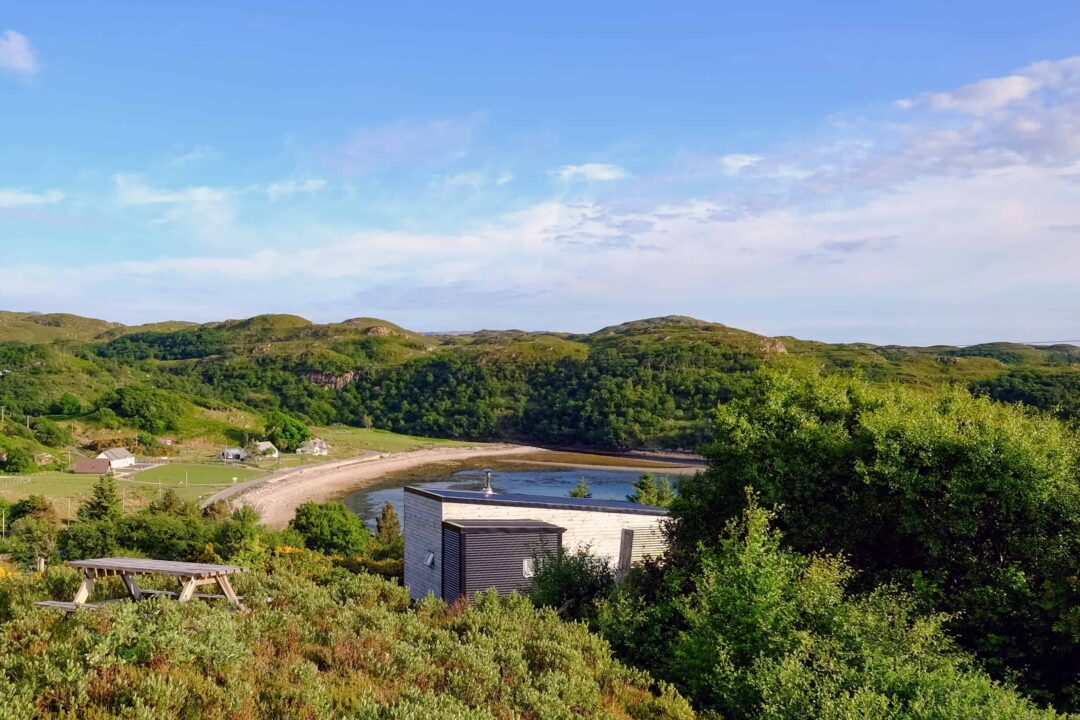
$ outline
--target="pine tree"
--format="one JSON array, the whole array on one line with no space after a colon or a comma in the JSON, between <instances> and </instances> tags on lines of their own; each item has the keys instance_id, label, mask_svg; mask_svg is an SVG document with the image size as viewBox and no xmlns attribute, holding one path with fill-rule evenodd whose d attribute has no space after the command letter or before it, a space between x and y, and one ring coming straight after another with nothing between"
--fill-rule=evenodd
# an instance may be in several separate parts
<instances>
[{"instance_id":1,"label":"pine tree","mask_svg":"<svg viewBox=\"0 0 1080 720\"><path fill-rule=\"evenodd\" d=\"M626 497L632 502L667 509L674 499L675 493L668 478L657 478L647 471L634 484L634 492Z\"/></svg>"},{"instance_id":2,"label":"pine tree","mask_svg":"<svg viewBox=\"0 0 1080 720\"><path fill-rule=\"evenodd\" d=\"M116 481L111 476L102 476L93 487L91 497L78 509L78 518L83 521L98 520L117 520L122 516L123 511L121 499Z\"/></svg>"},{"instance_id":3,"label":"pine tree","mask_svg":"<svg viewBox=\"0 0 1080 720\"><path fill-rule=\"evenodd\" d=\"M592 494L585 479L581 477L576 487L569 491L569 496L576 498L591 498Z\"/></svg>"},{"instance_id":4,"label":"pine tree","mask_svg":"<svg viewBox=\"0 0 1080 720\"><path fill-rule=\"evenodd\" d=\"M401 536L401 530L400 523L395 508L391 503L387 502L376 522L377 534L377 539L380 544L384 546L389 546L398 540Z\"/></svg>"}]
</instances>

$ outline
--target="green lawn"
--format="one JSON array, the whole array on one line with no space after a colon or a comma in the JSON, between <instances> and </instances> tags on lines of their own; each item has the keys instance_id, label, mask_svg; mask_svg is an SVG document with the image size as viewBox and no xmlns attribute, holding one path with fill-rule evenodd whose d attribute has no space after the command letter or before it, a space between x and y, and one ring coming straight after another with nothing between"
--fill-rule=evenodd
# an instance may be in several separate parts
<instances>
[{"instance_id":1,"label":"green lawn","mask_svg":"<svg viewBox=\"0 0 1080 720\"><path fill-rule=\"evenodd\" d=\"M400 434L384 430L359 428L344 426L312 428L313 436L324 439L331 447L331 459L353 456L365 450L381 452L401 452L434 447L450 447L474 445L478 443L469 443L433 438L419 437Z\"/></svg>"},{"instance_id":2,"label":"green lawn","mask_svg":"<svg viewBox=\"0 0 1080 720\"><path fill-rule=\"evenodd\" d=\"M260 470L213 465L177 463L149 469L118 480L126 509L133 510L145 506L163 489L171 488L182 498L194 502L231 484L234 477L238 483L265 474ZM0 496L9 501L15 501L31 495L41 495L52 500L62 517L73 517L79 506L89 494L98 477L91 475L77 475L66 473L42 473L29 476L29 479L0 478Z\"/></svg>"}]
</instances>

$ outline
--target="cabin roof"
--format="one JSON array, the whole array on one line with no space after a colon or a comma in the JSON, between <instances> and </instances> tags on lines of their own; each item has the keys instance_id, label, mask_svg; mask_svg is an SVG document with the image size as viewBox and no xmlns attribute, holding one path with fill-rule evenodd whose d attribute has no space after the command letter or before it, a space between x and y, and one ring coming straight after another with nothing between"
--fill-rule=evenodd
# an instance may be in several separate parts
<instances>
[{"instance_id":1,"label":"cabin roof","mask_svg":"<svg viewBox=\"0 0 1080 720\"><path fill-rule=\"evenodd\" d=\"M483 505L527 507L636 514L654 516L666 516L668 512L662 509L622 500L606 500L512 493L496 493L488 495L481 492L422 488L408 485L404 491L443 502Z\"/></svg>"}]
</instances>

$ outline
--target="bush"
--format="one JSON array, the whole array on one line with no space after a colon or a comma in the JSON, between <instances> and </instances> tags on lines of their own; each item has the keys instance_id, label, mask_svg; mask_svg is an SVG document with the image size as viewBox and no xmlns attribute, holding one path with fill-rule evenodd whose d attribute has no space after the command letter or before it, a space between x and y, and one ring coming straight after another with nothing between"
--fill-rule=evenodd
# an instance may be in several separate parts
<instances>
[{"instance_id":1,"label":"bush","mask_svg":"<svg viewBox=\"0 0 1080 720\"><path fill-rule=\"evenodd\" d=\"M439 601L411 609L405 589L372 576L331 569L312 578L287 569L288 557L318 554L301 550L271 560L273 572L254 571L237 577L237 588L254 612L237 614L221 603L179 602L162 598L110 605L94 613L63 614L31 608L30 602L48 597L54 569L44 577L23 576L0 580L0 671L2 675L0 715L15 718L54 716L89 718L314 718L492 720L496 718L690 720L695 716L687 703L666 685L658 688L647 674L626 668L612 658L608 645L581 625L561 622L552 612L534 609L524 598L483 595L475 606L451 609ZM70 598L71 571L60 567L55 583Z\"/></svg>"},{"instance_id":2,"label":"bush","mask_svg":"<svg viewBox=\"0 0 1080 720\"><path fill-rule=\"evenodd\" d=\"M47 418L39 417L33 422L33 430L35 438L42 444L53 448L66 446L74 442L71 434L57 423Z\"/></svg>"},{"instance_id":3,"label":"bush","mask_svg":"<svg viewBox=\"0 0 1080 720\"><path fill-rule=\"evenodd\" d=\"M840 558L826 556L808 557L783 549L771 515L751 499L740 519L731 522L718 542L701 546L692 568L671 568L645 593L641 577L599 605L598 624L617 650L649 662L657 676L670 680L698 706L728 717L802 720L806 718L925 718L966 720L973 717L1012 718L1056 718L1054 712L1040 709L1010 689L994 682L967 655L956 648L942 629L945 616L918 614L911 598L888 589L855 596L845 590L853 572Z\"/></svg>"},{"instance_id":4,"label":"bush","mask_svg":"<svg viewBox=\"0 0 1080 720\"><path fill-rule=\"evenodd\" d=\"M372 535L360 518L349 510L343 503L337 502L318 504L308 502L298 508L290 526L302 536L308 548L331 554L350 555L360 555L368 551L373 541Z\"/></svg>"},{"instance_id":5,"label":"bush","mask_svg":"<svg viewBox=\"0 0 1080 720\"><path fill-rule=\"evenodd\" d=\"M593 617L597 601L608 596L615 587L615 576L606 560L594 557L587 548L580 548L571 553L560 547L557 552L539 555L534 559L535 570L528 595L536 606L552 608L562 617L577 620L588 620Z\"/></svg>"},{"instance_id":6,"label":"bush","mask_svg":"<svg viewBox=\"0 0 1080 720\"><path fill-rule=\"evenodd\" d=\"M898 583L912 590L924 604L950 615L949 626L1001 679L1019 672L1026 691L1076 707L1080 699L1080 586L1075 579L1080 556L1080 442L1061 422L973 396L958 387L922 392L898 388L878 389L856 379L765 373L754 395L719 409L719 439L705 450L709 471L683 480L672 510L677 551L691 557L699 543L713 544L726 520L745 506L744 486L753 486L767 505L775 506L788 543L799 552L841 552L859 572L858 587L868 590L882 583Z\"/></svg>"}]
</instances>

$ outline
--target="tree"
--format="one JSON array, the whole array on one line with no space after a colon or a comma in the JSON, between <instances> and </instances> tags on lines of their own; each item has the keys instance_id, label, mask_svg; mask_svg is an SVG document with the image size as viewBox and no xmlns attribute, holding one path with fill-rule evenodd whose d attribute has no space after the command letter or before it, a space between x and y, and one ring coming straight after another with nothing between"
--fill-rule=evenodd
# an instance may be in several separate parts
<instances>
[{"instance_id":1,"label":"tree","mask_svg":"<svg viewBox=\"0 0 1080 720\"><path fill-rule=\"evenodd\" d=\"M71 434L57 423L47 418L39 417L34 420L33 427L34 436L41 444L51 447L62 447L70 444L73 440Z\"/></svg>"},{"instance_id":2,"label":"tree","mask_svg":"<svg viewBox=\"0 0 1080 720\"><path fill-rule=\"evenodd\" d=\"M70 392L65 392L56 403L54 408L57 413L61 415L70 416L80 415L82 412L82 405L79 399Z\"/></svg>"},{"instance_id":3,"label":"tree","mask_svg":"<svg viewBox=\"0 0 1080 720\"><path fill-rule=\"evenodd\" d=\"M752 486L777 513L788 544L803 553L826 551L845 555L858 572L858 588L867 589L886 582L910 588L923 603L951 616L948 626L999 678L1017 674L1025 690L1042 698L1054 697L1066 707L1080 700L1080 618L1076 614L1080 593L1075 577L1080 555L1080 442L1062 422L950 388L927 392L896 387L880 389L854 378L763 372L753 394L718 410L718 436L704 451L709 470L681 481L679 497L672 507L673 537L678 553L691 557L700 543L712 545L728 519L746 507L744 488Z\"/></svg>"},{"instance_id":4,"label":"tree","mask_svg":"<svg viewBox=\"0 0 1080 720\"><path fill-rule=\"evenodd\" d=\"M83 521L114 521L119 519L123 514L122 502L117 483L111 476L101 476L92 489L90 498L78 509L78 518Z\"/></svg>"},{"instance_id":5,"label":"tree","mask_svg":"<svg viewBox=\"0 0 1080 720\"><path fill-rule=\"evenodd\" d=\"M1038 707L1008 687L993 682L943 631L944 616L919 614L914 599L886 588L863 595L848 592L854 572L837 556L806 556L784 548L772 513L760 507L752 494L741 512L712 543L699 545L694 555L673 566L632 571L630 581L598 605L597 624L618 652L646 666L655 676L670 681L700 709L716 712L718 717L799 720L806 718L931 718L963 720L974 717L1052 719L1060 716Z\"/></svg>"},{"instance_id":6,"label":"tree","mask_svg":"<svg viewBox=\"0 0 1080 720\"><path fill-rule=\"evenodd\" d=\"M266 438L282 451L293 450L299 447L311 437L310 429L302 422L284 413L278 411L274 411L267 414L266 419L265 432Z\"/></svg>"},{"instance_id":7,"label":"tree","mask_svg":"<svg viewBox=\"0 0 1080 720\"><path fill-rule=\"evenodd\" d=\"M634 492L626 497L629 501L665 509L670 507L675 497L670 481L667 477L655 478L650 471L642 474L634 484Z\"/></svg>"},{"instance_id":8,"label":"tree","mask_svg":"<svg viewBox=\"0 0 1080 720\"><path fill-rule=\"evenodd\" d=\"M290 524L303 538L308 548L332 554L357 555L366 552L371 545L373 538L361 519L340 502L320 504L309 502L300 506Z\"/></svg>"},{"instance_id":9,"label":"tree","mask_svg":"<svg viewBox=\"0 0 1080 720\"><path fill-rule=\"evenodd\" d=\"M36 466L32 453L23 447L13 447L6 450L6 457L1 467L6 472L16 474L26 473L32 471Z\"/></svg>"},{"instance_id":10,"label":"tree","mask_svg":"<svg viewBox=\"0 0 1080 720\"><path fill-rule=\"evenodd\" d=\"M56 525L59 521L59 515L52 503L46 498L40 495L31 495L14 503L11 507L9 522L14 522L22 518L28 517L44 521Z\"/></svg>"},{"instance_id":11,"label":"tree","mask_svg":"<svg viewBox=\"0 0 1080 720\"><path fill-rule=\"evenodd\" d=\"M581 478L575 487L569 491L569 496L576 498L592 498L592 493L585 478Z\"/></svg>"},{"instance_id":12,"label":"tree","mask_svg":"<svg viewBox=\"0 0 1080 720\"><path fill-rule=\"evenodd\" d=\"M400 540L402 536L400 523L395 508L392 503L387 502L384 506L376 522L377 533L376 538L381 545L386 546L392 545Z\"/></svg>"}]
</instances>

